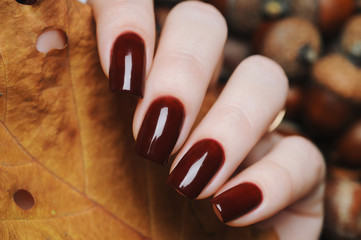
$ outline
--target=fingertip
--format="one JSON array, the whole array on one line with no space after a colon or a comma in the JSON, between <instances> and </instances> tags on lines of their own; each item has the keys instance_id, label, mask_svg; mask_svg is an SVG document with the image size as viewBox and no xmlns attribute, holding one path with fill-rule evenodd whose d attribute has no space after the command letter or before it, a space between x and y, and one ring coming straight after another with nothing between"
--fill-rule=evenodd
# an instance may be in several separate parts
<instances>
[{"instance_id":1,"label":"fingertip","mask_svg":"<svg viewBox=\"0 0 361 240\"><path fill-rule=\"evenodd\" d=\"M278 87L282 88L285 93L288 91L288 79L284 70L278 63L271 59L261 55L254 55L245 59L240 65L240 67L249 68L253 69L254 68L258 69L255 72L262 76L268 76L264 79L269 79L275 83Z\"/></svg>"}]
</instances>

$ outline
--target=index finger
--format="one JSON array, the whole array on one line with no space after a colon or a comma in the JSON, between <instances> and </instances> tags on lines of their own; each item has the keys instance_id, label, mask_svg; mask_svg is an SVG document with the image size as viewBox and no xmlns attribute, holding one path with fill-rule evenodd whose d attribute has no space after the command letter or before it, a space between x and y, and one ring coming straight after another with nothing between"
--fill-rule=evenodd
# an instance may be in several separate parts
<instances>
[{"instance_id":1,"label":"index finger","mask_svg":"<svg viewBox=\"0 0 361 240\"><path fill-rule=\"evenodd\" d=\"M153 5L153 0L88 0L93 7L94 14L97 26L97 35L99 54L104 73L109 77L111 90L125 92L133 94L142 97L144 90L144 82L151 65L154 52L155 38L155 25Z\"/></svg>"}]
</instances>

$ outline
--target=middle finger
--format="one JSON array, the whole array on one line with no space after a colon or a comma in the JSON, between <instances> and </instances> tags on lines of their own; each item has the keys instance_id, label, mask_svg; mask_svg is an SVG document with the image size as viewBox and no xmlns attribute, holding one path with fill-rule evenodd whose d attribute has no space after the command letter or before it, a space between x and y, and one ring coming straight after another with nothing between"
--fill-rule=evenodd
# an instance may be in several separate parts
<instances>
[{"instance_id":1,"label":"middle finger","mask_svg":"<svg viewBox=\"0 0 361 240\"><path fill-rule=\"evenodd\" d=\"M144 98L140 101L135 114L133 125L133 131L136 138L135 151L143 157L161 164L166 164L171 153L177 150L187 136L196 118L214 70L221 55L227 34L226 22L220 13L212 5L196 1L188 1L179 4L170 12L165 24L151 71L146 83Z\"/></svg>"}]
</instances>

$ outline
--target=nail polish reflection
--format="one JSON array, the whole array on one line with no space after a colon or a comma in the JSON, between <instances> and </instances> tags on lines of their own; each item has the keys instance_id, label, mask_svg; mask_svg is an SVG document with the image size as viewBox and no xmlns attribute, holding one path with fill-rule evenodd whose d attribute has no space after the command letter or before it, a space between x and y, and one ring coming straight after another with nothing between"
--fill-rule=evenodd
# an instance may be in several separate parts
<instances>
[{"instance_id":1,"label":"nail polish reflection","mask_svg":"<svg viewBox=\"0 0 361 240\"><path fill-rule=\"evenodd\" d=\"M114 41L113 46L111 53L110 65L109 72L109 86L111 91L116 92L130 93L139 97L143 98L145 76L146 64L146 57L144 41L141 37L134 33L129 32L121 35Z\"/></svg>"},{"instance_id":2,"label":"nail polish reflection","mask_svg":"<svg viewBox=\"0 0 361 240\"><path fill-rule=\"evenodd\" d=\"M208 152L207 152L190 168L188 172L179 186L181 189L186 187L193 182L193 181L199 172L200 169L202 168L204 161L206 158L208 154Z\"/></svg>"},{"instance_id":3,"label":"nail polish reflection","mask_svg":"<svg viewBox=\"0 0 361 240\"><path fill-rule=\"evenodd\" d=\"M182 103L176 98L169 96L166 96L155 99L149 107L137 136L134 150L138 155L155 162L165 165L168 161L177 141L183 124L185 112Z\"/></svg>"},{"instance_id":4,"label":"nail polish reflection","mask_svg":"<svg viewBox=\"0 0 361 240\"><path fill-rule=\"evenodd\" d=\"M158 120L155 131L153 137L151 141L151 145L161 136L162 136L164 130L168 115L168 107L165 107L161 109Z\"/></svg>"},{"instance_id":5,"label":"nail polish reflection","mask_svg":"<svg viewBox=\"0 0 361 240\"><path fill-rule=\"evenodd\" d=\"M132 63L132 56L131 52L128 52L128 53L125 57L124 63L125 65L124 77L123 90L127 90L130 91L131 89L131 81Z\"/></svg>"},{"instance_id":6,"label":"nail polish reflection","mask_svg":"<svg viewBox=\"0 0 361 240\"><path fill-rule=\"evenodd\" d=\"M215 139L202 139L193 145L182 158L173 170L167 179L167 182L183 195L190 199L196 199L203 190L222 166L225 158L222 146Z\"/></svg>"}]
</instances>

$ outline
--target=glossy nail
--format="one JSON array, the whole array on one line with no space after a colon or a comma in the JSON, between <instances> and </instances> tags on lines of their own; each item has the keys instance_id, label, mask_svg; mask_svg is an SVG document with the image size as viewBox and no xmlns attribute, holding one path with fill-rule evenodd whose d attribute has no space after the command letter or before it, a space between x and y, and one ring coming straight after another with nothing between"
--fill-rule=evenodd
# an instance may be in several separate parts
<instances>
[{"instance_id":1,"label":"glossy nail","mask_svg":"<svg viewBox=\"0 0 361 240\"><path fill-rule=\"evenodd\" d=\"M145 158L163 165L167 164L169 158L178 139L184 120L184 108L181 102L173 97L167 96L156 99L150 106L145 116L137 137L135 145L135 152Z\"/></svg>"},{"instance_id":2,"label":"glossy nail","mask_svg":"<svg viewBox=\"0 0 361 240\"><path fill-rule=\"evenodd\" d=\"M223 222L228 222L236 219L248 213L258 207L261 203L263 199L262 193L260 189L256 185L252 183L247 182L238 185L222 193L211 200L211 201L219 212Z\"/></svg>"},{"instance_id":3,"label":"glossy nail","mask_svg":"<svg viewBox=\"0 0 361 240\"><path fill-rule=\"evenodd\" d=\"M109 78L110 90L114 92L118 91L133 94L143 98L145 76L146 62L144 42L139 36L133 33L127 33L119 36L114 42L112 51L111 56L111 63L109 71Z\"/></svg>"},{"instance_id":4,"label":"glossy nail","mask_svg":"<svg viewBox=\"0 0 361 240\"><path fill-rule=\"evenodd\" d=\"M188 151L173 170L167 180L168 183L177 189L180 193L184 195L190 199L195 199L218 171L223 164L224 160L224 152L222 148L218 142L214 140L210 139L205 139L198 142L188 150Z\"/></svg>"}]
</instances>

